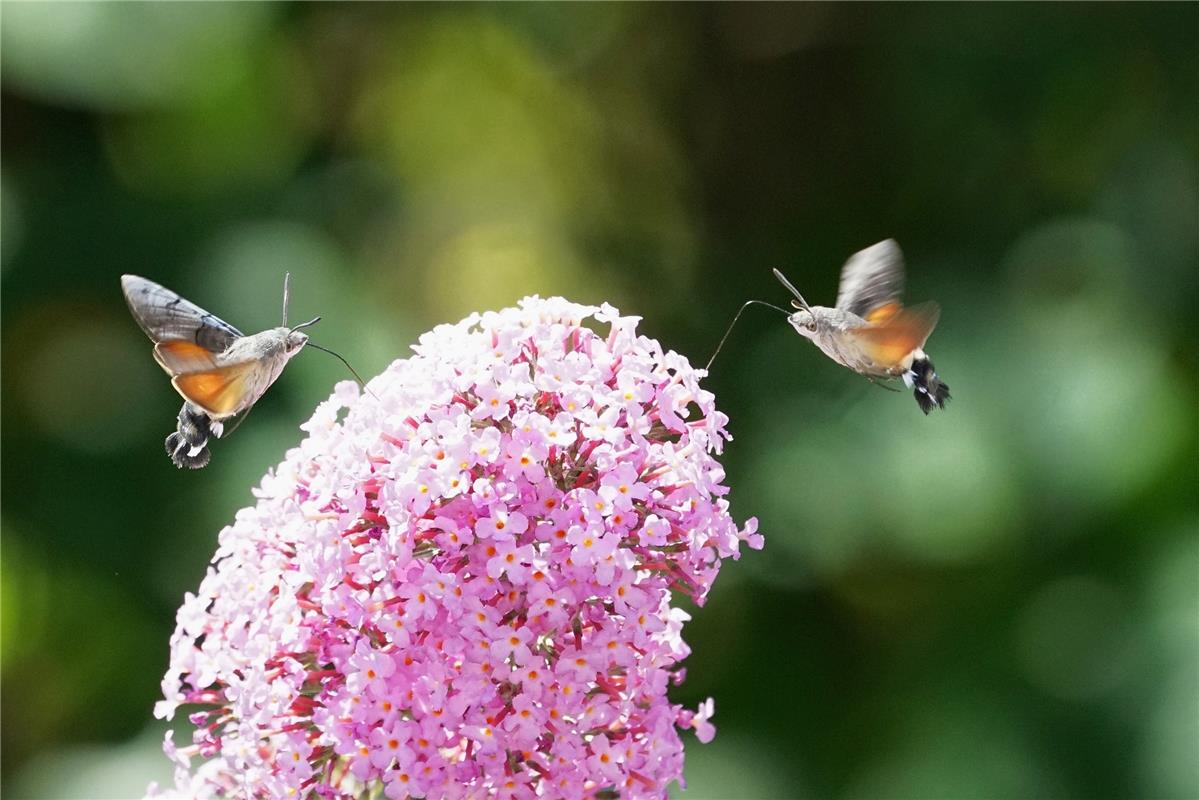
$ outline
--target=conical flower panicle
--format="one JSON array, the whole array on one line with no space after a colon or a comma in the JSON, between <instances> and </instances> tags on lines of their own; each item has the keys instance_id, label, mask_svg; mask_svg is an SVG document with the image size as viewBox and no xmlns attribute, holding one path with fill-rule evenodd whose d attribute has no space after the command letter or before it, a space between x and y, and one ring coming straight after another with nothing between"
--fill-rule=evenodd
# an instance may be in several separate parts
<instances>
[{"instance_id":1,"label":"conical flower panicle","mask_svg":"<svg viewBox=\"0 0 1199 800\"><path fill-rule=\"evenodd\" d=\"M309 436L263 479L252 505L225 529L208 575L180 609L158 715L169 718L183 706L196 727L192 746L166 748L179 765L176 792L188 796L352 798L381 786L386 797L663 797L684 766L680 726L712 738L710 700L695 713L668 702L667 687L682 678L684 612L670 604L675 591L702 603L726 556L736 557L742 541L761 547L754 519L739 529L729 514L719 455L727 422L685 358L634 332L638 318L554 299L527 298L516 308L471 317L422 335L414 357L396 361L364 393L344 382L303 427ZM582 324L589 318L609 328L605 336Z\"/></svg>"}]
</instances>

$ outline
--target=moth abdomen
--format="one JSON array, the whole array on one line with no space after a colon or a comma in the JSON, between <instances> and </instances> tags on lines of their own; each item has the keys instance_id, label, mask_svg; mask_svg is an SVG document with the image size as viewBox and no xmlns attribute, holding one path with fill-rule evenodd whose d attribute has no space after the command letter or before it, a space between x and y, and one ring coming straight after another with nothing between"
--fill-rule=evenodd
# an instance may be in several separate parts
<instances>
[{"instance_id":1,"label":"moth abdomen","mask_svg":"<svg viewBox=\"0 0 1199 800\"><path fill-rule=\"evenodd\" d=\"M208 440L217 433L210 418L205 412L189 402L185 402L177 417L177 429L167 437L164 444L168 454L177 468L199 469L207 465L212 454L207 446Z\"/></svg>"},{"instance_id":2,"label":"moth abdomen","mask_svg":"<svg viewBox=\"0 0 1199 800\"><path fill-rule=\"evenodd\" d=\"M188 444L195 445L203 444L212 435L211 428L211 421L207 414L192 404L185 401L177 417L177 431Z\"/></svg>"},{"instance_id":3,"label":"moth abdomen","mask_svg":"<svg viewBox=\"0 0 1199 800\"><path fill-rule=\"evenodd\" d=\"M209 463L211 453L206 444L196 447L189 445L177 431L167 437L165 441L166 451L177 468L200 469Z\"/></svg>"},{"instance_id":4,"label":"moth abdomen","mask_svg":"<svg viewBox=\"0 0 1199 800\"><path fill-rule=\"evenodd\" d=\"M930 359L924 355L913 360L911 367L902 377L904 381L914 392L914 396L921 410L927 415L934 407L942 409L950 398L950 389L938 376Z\"/></svg>"}]
</instances>

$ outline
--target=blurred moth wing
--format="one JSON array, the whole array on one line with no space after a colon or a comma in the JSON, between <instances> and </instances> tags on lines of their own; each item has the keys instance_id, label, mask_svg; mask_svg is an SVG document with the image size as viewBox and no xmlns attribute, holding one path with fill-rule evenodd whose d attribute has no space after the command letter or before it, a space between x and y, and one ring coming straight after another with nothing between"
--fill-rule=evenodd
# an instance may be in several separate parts
<instances>
[{"instance_id":1,"label":"blurred moth wing","mask_svg":"<svg viewBox=\"0 0 1199 800\"><path fill-rule=\"evenodd\" d=\"M873 320L868 316L869 325L853 329L862 348L875 363L885 368L906 367L903 362L916 351L920 351L935 328L940 314L940 307L934 302L925 302L909 308L902 308L895 303L880 307L886 311L875 315Z\"/></svg>"},{"instance_id":2,"label":"blurred moth wing","mask_svg":"<svg viewBox=\"0 0 1199 800\"><path fill-rule=\"evenodd\" d=\"M842 269L838 295L835 307L869 320L869 315L876 310L893 305L900 306L904 287L904 262L902 252L895 240L887 239L856 253L848 259Z\"/></svg>"},{"instance_id":3,"label":"blurred moth wing","mask_svg":"<svg viewBox=\"0 0 1199 800\"><path fill-rule=\"evenodd\" d=\"M893 239L887 239L852 255L843 266L836 308L861 317L868 324L852 329L862 348L878 366L888 369L902 366L913 352L921 350L937 324L940 310L936 303L928 302L907 309L901 304L905 278L903 253Z\"/></svg>"},{"instance_id":4,"label":"blurred moth wing","mask_svg":"<svg viewBox=\"0 0 1199 800\"><path fill-rule=\"evenodd\" d=\"M872 309L864 315L865 321L873 325L881 325L892 319L903 311L903 305L897 301L884 303Z\"/></svg>"}]
</instances>

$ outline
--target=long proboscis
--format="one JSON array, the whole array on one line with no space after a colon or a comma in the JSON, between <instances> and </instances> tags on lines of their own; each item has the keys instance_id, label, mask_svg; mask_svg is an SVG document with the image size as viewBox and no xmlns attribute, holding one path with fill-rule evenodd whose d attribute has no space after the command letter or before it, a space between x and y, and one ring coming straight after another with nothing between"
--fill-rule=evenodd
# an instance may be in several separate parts
<instances>
[{"instance_id":1,"label":"long proboscis","mask_svg":"<svg viewBox=\"0 0 1199 800\"><path fill-rule=\"evenodd\" d=\"M746 308L754 304L766 306L780 312L787 316L791 316L789 311L766 301L752 299L745 302L740 308L727 328L717 347L704 368L705 372L709 370L716 357L719 353L733 328Z\"/></svg>"},{"instance_id":2,"label":"long proboscis","mask_svg":"<svg viewBox=\"0 0 1199 800\"><path fill-rule=\"evenodd\" d=\"M366 383L357 372L344 357L332 350L316 344L309 340L306 345L327 353L335 357L343 363L352 374L361 387L367 392L377 399L379 399L366 385Z\"/></svg>"}]
</instances>

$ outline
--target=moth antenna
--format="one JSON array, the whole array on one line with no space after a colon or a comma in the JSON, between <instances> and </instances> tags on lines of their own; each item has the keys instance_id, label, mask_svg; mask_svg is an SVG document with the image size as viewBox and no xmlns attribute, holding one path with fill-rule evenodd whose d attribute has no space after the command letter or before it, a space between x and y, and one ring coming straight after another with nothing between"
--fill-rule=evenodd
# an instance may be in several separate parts
<instances>
[{"instance_id":1,"label":"moth antenna","mask_svg":"<svg viewBox=\"0 0 1199 800\"><path fill-rule=\"evenodd\" d=\"M716 357L720 351L736 323L739 319L741 315L748 306L755 304L762 305L774 309L787 316L791 316L787 310L770 303L764 301L751 299L745 302L740 308L727 328L717 347L704 368L705 372L709 370Z\"/></svg>"},{"instance_id":2,"label":"moth antenna","mask_svg":"<svg viewBox=\"0 0 1199 800\"><path fill-rule=\"evenodd\" d=\"M282 327L287 327L287 320L290 291L290 272L286 272L285 275L283 297Z\"/></svg>"},{"instance_id":3,"label":"moth antenna","mask_svg":"<svg viewBox=\"0 0 1199 800\"><path fill-rule=\"evenodd\" d=\"M798 303L798 307L811 312L810 306L800 293L778 269L773 269L773 273L778 280L797 298Z\"/></svg>"},{"instance_id":4,"label":"moth antenna","mask_svg":"<svg viewBox=\"0 0 1199 800\"><path fill-rule=\"evenodd\" d=\"M334 351L323 347L314 343L309 340L306 346L311 347L334 356L342 362L347 367L361 387L373 397L377 400L380 399L367 387L365 382L344 357Z\"/></svg>"},{"instance_id":5,"label":"moth antenna","mask_svg":"<svg viewBox=\"0 0 1199 800\"><path fill-rule=\"evenodd\" d=\"M318 316L306 322L300 324L290 329L291 332L294 332L302 328L308 327L313 325L320 321L322 317Z\"/></svg>"}]
</instances>

